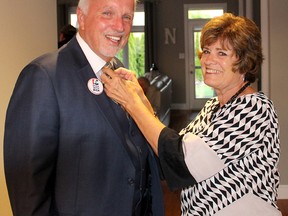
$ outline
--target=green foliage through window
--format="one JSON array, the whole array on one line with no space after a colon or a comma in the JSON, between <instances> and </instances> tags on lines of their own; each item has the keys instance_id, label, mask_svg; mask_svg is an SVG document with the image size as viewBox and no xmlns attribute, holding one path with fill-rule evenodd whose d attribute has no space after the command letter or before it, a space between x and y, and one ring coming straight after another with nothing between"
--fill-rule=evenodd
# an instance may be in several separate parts
<instances>
[{"instance_id":1,"label":"green foliage through window","mask_svg":"<svg viewBox=\"0 0 288 216\"><path fill-rule=\"evenodd\" d=\"M140 76L144 75L145 71L145 40L144 33L133 33L130 35L129 42L129 46L128 50L129 54L129 69L136 72L138 76Z\"/></svg>"},{"instance_id":2,"label":"green foliage through window","mask_svg":"<svg viewBox=\"0 0 288 216\"><path fill-rule=\"evenodd\" d=\"M130 35L128 43L128 66L129 70L136 72L137 76L137 77L142 76L144 75L145 71L145 34L142 32L132 32ZM126 62L123 60L125 59L124 55L125 49L120 51L117 55L117 56L122 62Z\"/></svg>"},{"instance_id":3,"label":"green foliage through window","mask_svg":"<svg viewBox=\"0 0 288 216\"><path fill-rule=\"evenodd\" d=\"M215 96L215 93L213 89L205 84L201 68L200 58L199 60L198 56L198 52L201 51L200 41L201 33L201 29L194 28L194 57L195 77L194 83L195 91L195 98L199 99L208 98ZM224 10L222 9L190 9L188 12L188 19L193 19L197 20L206 19L210 19L216 16L219 16L223 14Z\"/></svg>"}]
</instances>

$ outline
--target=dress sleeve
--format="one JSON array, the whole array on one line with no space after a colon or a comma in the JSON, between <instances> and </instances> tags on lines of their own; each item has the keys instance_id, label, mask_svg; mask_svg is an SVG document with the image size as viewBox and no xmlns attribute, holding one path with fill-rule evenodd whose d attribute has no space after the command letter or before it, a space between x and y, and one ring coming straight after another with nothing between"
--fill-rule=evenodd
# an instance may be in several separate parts
<instances>
[{"instance_id":1,"label":"dress sleeve","mask_svg":"<svg viewBox=\"0 0 288 216\"><path fill-rule=\"evenodd\" d=\"M170 129L166 127L161 131L158 142L158 153L162 170L163 170L164 176L170 189L173 190L189 186L193 186L196 182L196 181L189 171L185 163L182 145L182 140L183 136L181 136L174 130Z\"/></svg>"},{"instance_id":2,"label":"dress sleeve","mask_svg":"<svg viewBox=\"0 0 288 216\"><path fill-rule=\"evenodd\" d=\"M183 136L182 142L184 155L185 164L188 168L190 172L194 177L197 182L204 180L214 175L225 167L224 162L218 156L215 151L212 150L201 138L196 135L192 133L188 133Z\"/></svg>"}]
</instances>

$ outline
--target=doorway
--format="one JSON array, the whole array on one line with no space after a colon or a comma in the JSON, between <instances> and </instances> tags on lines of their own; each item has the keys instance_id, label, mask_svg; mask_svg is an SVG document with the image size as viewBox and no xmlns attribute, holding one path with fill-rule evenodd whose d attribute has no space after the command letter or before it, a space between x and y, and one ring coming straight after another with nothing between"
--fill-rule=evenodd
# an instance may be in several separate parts
<instances>
[{"instance_id":1,"label":"doorway","mask_svg":"<svg viewBox=\"0 0 288 216\"><path fill-rule=\"evenodd\" d=\"M222 15L226 11L227 5L222 3L220 4L188 4L184 5L185 17L185 53L187 57L185 63L186 89L186 101L188 101L188 108L192 110L199 110L203 107L207 100L215 95L214 90L208 86L203 82L203 78L201 69L200 60L198 57L198 53L200 50L200 42L201 30L206 23L213 17Z\"/></svg>"}]
</instances>

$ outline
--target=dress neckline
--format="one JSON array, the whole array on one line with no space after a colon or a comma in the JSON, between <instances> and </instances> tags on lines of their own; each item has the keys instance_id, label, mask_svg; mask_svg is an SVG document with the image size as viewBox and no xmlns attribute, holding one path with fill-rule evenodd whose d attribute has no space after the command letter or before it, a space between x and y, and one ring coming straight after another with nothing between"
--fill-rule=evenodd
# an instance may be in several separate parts
<instances>
[{"instance_id":1,"label":"dress neckline","mask_svg":"<svg viewBox=\"0 0 288 216\"><path fill-rule=\"evenodd\" d=\"M223 106L227 104L231 103L236 100L239 95L250 85L250 82L248 82L243 86L228 100ZM215 113L220 109L221 109L220 104L220 102L218 102L218 104L214 107L212 111L211 118L212 119Z\"/></svg>"}]
</instances>

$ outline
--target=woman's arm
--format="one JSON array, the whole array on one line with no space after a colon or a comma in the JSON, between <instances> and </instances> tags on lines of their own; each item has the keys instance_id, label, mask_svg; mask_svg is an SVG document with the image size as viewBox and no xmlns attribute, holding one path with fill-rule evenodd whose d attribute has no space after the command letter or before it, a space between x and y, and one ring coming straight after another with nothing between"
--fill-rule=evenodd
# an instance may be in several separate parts
<instances>
[{"instance_id":1,"label":"woman's arm","mask_svg":"<svg viewBox=\"0 0 288 216\"><path fill-rule=\"evenodd\" d=\"M155 153L158 155L158 140L160 133L165 126L165 125L160 122L158 118L155 117L153 109L151 105L145 95L135 76L130 72L122 68L117 69L114 73L111 69L105 68L103 70L104 73L101 77L101 79L104 84L106 94L121 105L130 115L134 120L145 137L150 144Z\"/></svg>"},{"instance_id":2,"label":"woman's arm","mask_svg":"<svg viewBox=\"0 0 288 216\"><path fill-rule=\"evenodd\" d=\"M117 102L121 104L132 117L142 132L154 151L159 157L163 173L168 184L171 190L182 188L195 184L196 182L187 167L184 160L184 156L182 148L182 137L175 131L166 127L154 116L154 112L150 104L136 78L131 72L125 69L118 69L114 72L108 69L103 69L104 74L101 78L104 84L107 95Z\"/></svg>"}]
</instances>

